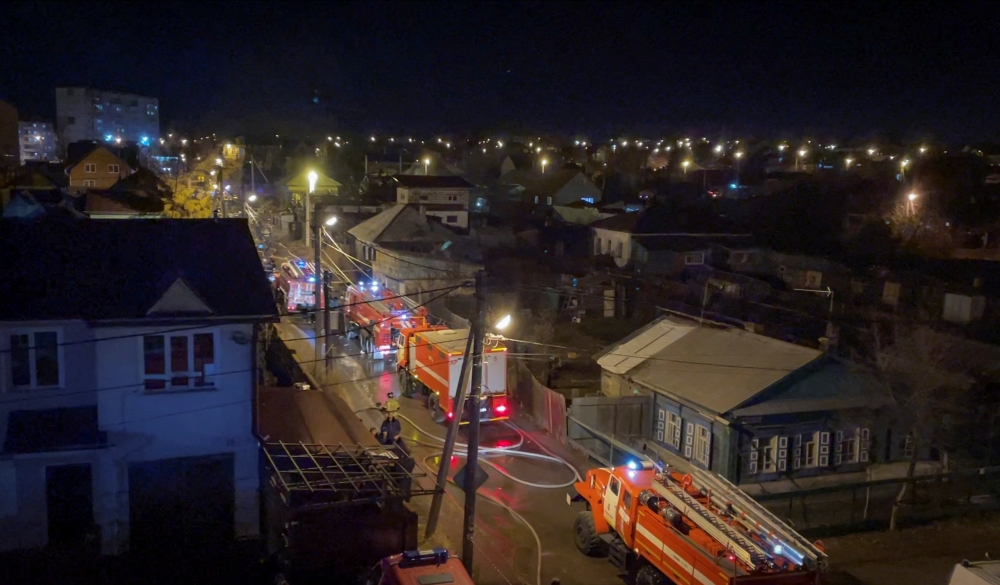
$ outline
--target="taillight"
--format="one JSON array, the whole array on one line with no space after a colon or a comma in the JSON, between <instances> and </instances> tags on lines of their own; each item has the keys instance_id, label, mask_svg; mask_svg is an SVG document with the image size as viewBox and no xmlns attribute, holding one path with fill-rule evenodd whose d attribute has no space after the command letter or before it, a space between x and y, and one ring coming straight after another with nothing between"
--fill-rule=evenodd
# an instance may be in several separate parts
<instances>
[{"instance_id":1,"label":"taillight","mask_svg":"<svg viewBox=\"0 0 1000 585\"><path fill-rule=\"evenodd\" d=\"M495 407L496 412L501 413L505 413L507 409L506 405L502 404L500 404Z\"/></svg>"},{"instance_id":2,"label":"taillight","mask_svg":"<svg viewBox=\"0 0 1000 585\"><path fill-rule=\"evenodd\" d=\"M508 409L505 399L499 398L495 398L493 402L493 407L495 412L499 414L505 414Z\"/></svg>"},{"instance_id":3,"label":"taillight","mask_svg":"<svg viewBox=\"0 0 1000 585\"><path fill-rule=\"evenodd\" d=\"M447 416L448 419L452 419L454 415L454 413L452 412L448 412L446 416Z\"/></svg>"}]
</instances>

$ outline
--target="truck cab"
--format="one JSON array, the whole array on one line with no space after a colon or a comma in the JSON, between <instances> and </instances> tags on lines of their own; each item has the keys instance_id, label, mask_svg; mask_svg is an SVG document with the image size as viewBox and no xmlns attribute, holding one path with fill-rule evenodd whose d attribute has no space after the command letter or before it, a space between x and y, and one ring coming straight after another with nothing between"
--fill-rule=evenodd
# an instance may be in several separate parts
<instances>
[{"instance_id":1,"label":"truck cab","mask_svg":"<svg viewBox=\"0 0 1000 585\"><path fill-rule=\"evenodd\" d=\"M475 585L458 558L452 556L445 548L435 548L431 550L417 550L409 551L383 559L376 568L376 574L368 581L368 585L425 585L436 584Z\"/></svg>"}]
</instances>

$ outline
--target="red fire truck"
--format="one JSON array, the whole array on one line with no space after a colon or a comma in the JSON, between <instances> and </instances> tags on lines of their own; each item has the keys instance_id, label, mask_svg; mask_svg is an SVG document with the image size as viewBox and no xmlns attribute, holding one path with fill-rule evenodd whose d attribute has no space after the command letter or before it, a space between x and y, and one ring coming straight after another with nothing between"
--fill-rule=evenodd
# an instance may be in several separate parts
<instances>
[{"instance_id":1,"label":"red fire truck","mask_svg":"<svg viewBox=\"0 0 1000 585\"><path fill-rule=\"evenodd\" d=\"M397 339L397 364L401 388L406 395L416 390L428 395L427 404L435 421L441 422L453 417L461 369L469 330L457 330L431 327L403 329ZM480 420L486 422L505 420L510 417L510 405L507 395L507 358L506 349L499 341L489 340L484 347L482 362L482 394L484 399L480 408ZM471 373L467 376L466 387L467 396L471 385ZM468 415L464 412L459 424L467 424Z\"/></svg>"},{"instance_id":2,"label":"red fire truck","mask_svg":"<svg viewBox=\"0 0 1000 585\"><path fill-rule=\"evenodd\" d=\"M635 585L657 585L674 582L708 585L817 585L828 561L821 542L811 543L765 508L721 476L700 470L682 473L646 462L634 461L625 466L589 470L583 481L574 484L577 496L567 495L568 503L585 500L588 510L579 513L574 526L575 542L580 551L590 556L609 555L612 563L627 573Z\"/></svg>"},{"instance_id":3,"label":"red fire truck","mask_svg":"<svg viewBox=\"0 0 1000 585\"><path fill-rule=\"evenodd\" d=\"M343 313L349 325L348 336L359 338L362 350L376 358L387 358L394 357L393 345L395 333L403 329L424 326L427 322L427 313L423 307L411 308L405 303L403 298L389 291L384 292L375 282L367 286L361 285L348 286Z\"/></svg>"},{"instance_id":4,"label":"red fire truck","mask_svg":"<svg viewBox=\"0 0 1000 585\"><path fill-rule=\"evenodd\" d=\"M316 304L316 294L317 279L313 264L302 260L295 260L283 263L275 276L275 285L283 291L285 300L285 309L290 312L314 309Z\"/></svg>"},{"instance_id":5,"label":"red fire truck","mask_svg":"<svg viewBox=\"0 0 1000 585\"><path fill-rule=\"evenodd\" d=\"M409 551L383 559L376 568L376 574L367 581L368 585L405 585L438 584L475 585L458 558L454 557L446 549L436 548L431 550Z\"/></svg>"}]
</instances>

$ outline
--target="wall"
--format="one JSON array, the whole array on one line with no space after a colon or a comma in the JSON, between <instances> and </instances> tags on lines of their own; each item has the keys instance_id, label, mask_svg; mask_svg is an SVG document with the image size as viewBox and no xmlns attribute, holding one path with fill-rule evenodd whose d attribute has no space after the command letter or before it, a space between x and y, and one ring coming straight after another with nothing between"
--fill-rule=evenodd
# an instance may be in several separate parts
<instances>
[{"instance_id":1,"label":"wall","mask_svg":"<svg viewBox=\"0 0 1000 585\"><path fill-rule=\"evenodd\" d=\"M600 189L582 173L579 173L562 187L553 197L553 205L563 205L589 198L591 203L599 203L602 197L602 193Z\"/></svg>"},{"instance_id":2,"label":"wall","mask_svg":"<svg viewBox=\"0 0 1000 585\"><path fill-rule=\"evenodd\" d=\"M614 257L615 264L620 267L624 267L629 264L632 258L632 238L630 233L607 230L598 228L594 228L593 245L593 255L610 255ZM618 246L621 245L621 255L618 254Z\"/></svg>"},{"instance_id":3,"label":"wall","mask_svg":"<svg viewBox=\"0 0 1000 585\"><path fill-rule=\"evenodd\" d=\"M448 205L467 210L469 203L469 189L419 188L397 187L397 202L405 204L410 203L417 204Z\"/></svg>"},{"instance_id":4,"label":"wall","mask_svg":"<svg viewBox=\"0 0 1000 585\"><path fill-rule=\"evenodd\" d=\"M372 264L373 276L385 283L387 287L397 293L410 295L417 291L430 290L451 286L471 280L476 272L483 267L479 265L463 262L451 261L426 255L389 250L384 253L380 250L376 250L376 257ZM456 294L471 293L470 289L456 291ZM359 247L363 244L358 242Z\"/></svg>"},{"instance_id":5,"label":"wall","mask_svg":"<svg viewBox=\"0 0 1000 585\"><path fill-rule=\"evenodd\" d=\"M243 345L234 340L234 333L252 340L253 326L234 324L205 329L187 330L182 333L215 332L215 356L216 372L213 389L148 393L143 386L143 337L110 338L125 335L163 331L164 327L140 328L108 328L97 330L98 336L109 340L100 344L96 364L99 386L110 389L100 394L98 404L101 429L108 431L112 459L95 493L98 505L114 511L115 522L104 529L105 552L120 552L127 542L129 521L128 492L128 462L229 453L235 453L236 536L256 536L259 531L258 486L258 449L252 433L252 403L255 361L253 343Z\"/></svg>"},{"instance_id":6,"label":"wall","mask_svg":"<svg viewBox=\"0 0 1000 585\"><path fill-rule=\"evenodd\" d=\"M469 228L469 212L462 210L455 210L425 209L426 215L440 218L442 224L463 229Z\"/></svg>"},{"instance_id":7,"label":"wall","mask_svg":"<svg viewBox=\"0 0 1000 585\"><path fill-rule=\"evenodd\" d=\"M88 189L108 189L116 183L123 177L130 175L132 171L126 163L105 148L98 148L83 160L74 166L69 173L69 183L72 191L82 191ZM86 172L86 164L92 164L96 165L95 172L90 173ZM119 172L115 173L109 170L109 165L118 165ZM87 180L95 182L91 187L84 184Z\"/></svg>"},{"instance_id":8,"label":"wall","mask_svg":"<svg viewBox=\"0 0 1000 585\"><path fill-rule=\"evenodd\" d=\"M10 168L18 166L20 153L19 138L19 115L17 109L12 105L6 102L0 101L0 168Z\"/></svg>"},{"instance_id":9,"label":"wall","mask_svg":"<svg viewBox=\"0 0 1000 585\"><path fill-rule=\"evenodd\" d=\"M9 412L21 410L35 410L96 405L99 387L93 365L96 345L87 341L93 339L92 331L79 321L41 323L3 323L0 328L0 444L6 439ZM0 456L0 479L12 480L15 488L12 492L0 483L0 551L44 546L48 543L45 466L73 463L91 463L94 482L100 477L98 462L101 450L74 451ZM11 368L10 335L15 331L26 331L32 328L48 330L54 329L60 332L59 360L62 380L59 387L33 390L15 390L11 388Z\"/></svg>"},{"instance_id":10,"label":"wall","mask_svg":"<svg viewBox=\"0 0 1000 585\"><path fill-rule=\"evenodd\" d=\"M57 129L61 143L64 147L70 143L82 140L108 140L108 136L119 138L124 142L140 143L145 137L147 146L159 138L159 120L158 99L130 94L122 94L85 88L56 88Z\"/></svg>"}]
</instances>

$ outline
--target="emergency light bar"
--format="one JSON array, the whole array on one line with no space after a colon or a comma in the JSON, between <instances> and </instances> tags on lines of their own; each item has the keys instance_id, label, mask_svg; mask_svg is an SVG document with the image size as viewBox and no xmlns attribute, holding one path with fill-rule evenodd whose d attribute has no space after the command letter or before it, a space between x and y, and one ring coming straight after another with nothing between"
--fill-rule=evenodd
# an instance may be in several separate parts
<instances>
[{"instance_id":1,"label":"emergency light bar","mask_svg":"<svg viewBox=\"0 0 1000 585\"><path fill-rule=\"evenodd\" d=\"M402 568L433 562L437 565L441 565L447 562L450 556L448 549L437 547L431 550L413 550L403 552L399 565Z\"/></svg>"}]
</instances>

